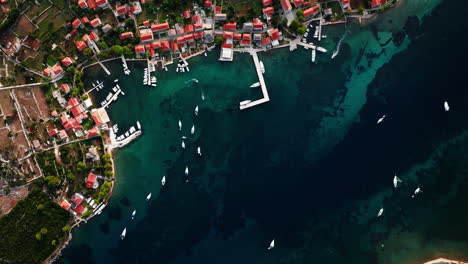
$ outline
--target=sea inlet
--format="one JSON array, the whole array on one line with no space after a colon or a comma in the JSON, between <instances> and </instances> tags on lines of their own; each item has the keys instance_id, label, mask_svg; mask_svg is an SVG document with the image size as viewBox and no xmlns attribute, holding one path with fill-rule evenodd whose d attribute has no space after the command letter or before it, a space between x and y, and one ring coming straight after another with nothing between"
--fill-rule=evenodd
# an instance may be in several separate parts
<instances>
[{"instance_id":1,"label":"sea inlet","mask_svg":"<svg viewBox=\"0 0 468 264\"><path fill-rule=\"evenodd\" d=\"M310 63L310 50L298 49L291 53L287 48L258 54L266 67L265 79L271 101L244 111L239 111L239 101L262 97L259 88L248 88L257 78L250 54L236 54L232 64L217 61L219 49L189 60L191 72L177 73L174 66L154 74L158 79L156 87L142 85L144 64L128 63L132 74L124 76L121 61L106 63L113 75L107 77L98 66L86 72L88 84L99 79L109 88L117 77L125 94L109 107L110 118L123 132L140 120L144 133L134 143L116 152L116 188L107 208L101 214L74 231L72 241L59 258L59 263L353 263L367 264L384 263L410 264L423 262L436 257L468 259L467 199L468 143L466 68L463 64L468 60L467 11L462 0L404 0L395 8L364 25L353 24L330 26L323 29L328 38L320 45L332 51L347 30L339 55L331 59L331 53L318 55L316 64ZM396 189L391 183L396 173L402 181ZM97 102L106 96L104 91L93 94ZM119 234L126 227L128 236L122 241ZM272 238L277 243L275 248L267 250ZM450 105L450 111L445 111L443 105L446 100ZM375 123L384 114L386 119L380 124ZM146 203L145 198L151 191L152 199ZM165 174L167 183L162 187L161 180ZM377 212L384 207L383 215L377 218ZM137 213L133 221L130 216L135 208ZM180 147L184 135L186 148ZM423 192L414 195L418 186ZM184 171L187 166L190 172L186 177ZM198 117L193 111L199 105ZM199 146L203 155L196 154ZM179 132L178 120L183 126Z\"/></svg>"}]
</instances>

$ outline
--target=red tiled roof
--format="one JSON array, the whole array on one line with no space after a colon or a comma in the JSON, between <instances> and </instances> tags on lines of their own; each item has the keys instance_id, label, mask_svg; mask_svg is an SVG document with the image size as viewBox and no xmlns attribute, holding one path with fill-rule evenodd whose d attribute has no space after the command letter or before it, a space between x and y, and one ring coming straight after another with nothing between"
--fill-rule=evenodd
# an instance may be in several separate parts
<instances>
[{"instance_id":1,"label":"red tiled roof","mask_svg":"<svg viewBox=\"0 0 468 264\"><path fill-rule=\"evenodd\" d=\"M276 28L272 29L271 28L268 32L271 37L272 40L276 40L279 39L280 35L279 37L279 30Z\"/></svg>"},{"instance_id":2,"label":"red tiled roof","mask_svg":"<svg viewBox=\"0 0 468 264\"><path fill-rule=\"evenodd\" d=\"M61 62L63 66L67 67L75 62L74 61L74 60L69 57L64 57L61 61Z\"/></svg>"},{"instance_id":3,"label":"red tiled roof","mask_svg":"<svg viewBox=\"0 0 468 264\"><path fill-rule=\"evenodd\" d=\"M246 33L242 34L242 39L245 40L249 40L250 42L251 38L251 34L244 34Z\"/></svg>"},{"instance_id":4,"label":"red tiled roof","mask_svg":"<svg viewBox=\"0 0 468 264\"><path fill-rule=\"evenodd\" d=\"M65 130L60 130L58 133L60 139L64 139L68 137L68 135Z\"/></svg>"},{"instance_id":5,"label":"red tiled roof","mask_svg":"<svg viewBox=\"0 0 468 264\"><path fill-rule=\"evenodd\" d=\"M242 34L238 33L234 33L234 39L237 41L241 40L242 36Z\"/></svg>"},{"instance_id":6,"label":"red tiled roof","mask_svg":"<svg viewBox=\"0 0 468 264\"><path fill-rule=\"evenodd\" d=\"M314 14L317 14L319 11L319 5L316 5L312 7L305 10L304 11L304 16L306 17L310 16Z\"/></svg>"},{"instance_id":7,"label":"red tiled roof","mask_svg":"<svg viewBox=\"0 0 468 264\"><path fill-rule=\"evenodd\" d=\"M95 0L89 0L87 1L88 7L89 7L94 10L97 10L97 6Z\"/></svg>"},{"instance_id":8,"label":"red tiled roof","mask_svg":"<svg viewBox=\"0 0 468 264\"><path fill-rule=\"evenodd\" d=\"M120 5L116 7L116 11L119 16L125 15L127 13L127 9L124 5Z\"/></svg>"},{"instance_id":9,"label":"red tiled roof","mask_svg":"<svg viewBox=\"0 0 468 264\"><path fill-rule=\"evenodd\" d=\"M193 35L195 39L199 39L203 37L204 36L204 32L197 32L193 34Z\"/></svg>"},{"instance_id":10,"label":"red tiled roof","mask_svg":"<svg viewBox=\"0 0 468 264\"><path fill-rule=\"evenodd\" d=\"M216 6L215 9L215 13L217 14L222 12L222 7L220 6Z\"/></svg>"},{"instance_id":11,"label":"red tiled roof","mask_svg":"<svg viewBox=\"0 0 468 264\"><path fill-rule=\"evenodd\" d=\"M193 32L194 30L194 29L193 25L189 25L191 24L187 25L184 27L184 29L186 33Z\"/></svg>"},{"instance_id":12,"label":"red tiled roof","mask_svg":"<svg viewBox=\"0 0 468 264\"><path fill-rule=\"evenodd\" d=\"M69 99L68 104L69 107L74 107L78 105L79 103L80 105L80 100L78 98L74 97L73 97Z\"/></svg>"},{"instance_id":13,"label":"red tiled roof","mask_svg":"<svg viewBox=\"0 0 468 264\"><path fill-rule=\"evenodd\" d=\"M291 2L290 4L289 0L281 0L281 4L284 11L288 11L292 9Z\"/></svg>"},{"instance_id":14,"label":"red tiled roof","mask_svg":"<svg viewBox=\"0 0 468 264\"><path fill-rule=\"evenodd\" d=\"M81 51L87 47L87 46L84 41L76 41L75 44L78 50Z\"/></svg>"},{"instance_id":15,"label":"red tiled roof","mask_svg":"<svg viewBox=\"0 0 468 264\"><path fill-rule=\"evenodd\" d=\"M192 24L196 24L197 22L201 22L201 17L197 15L193 15L195 16L192 16L191 22Z\"/></svg>"},{"instance_id":16,"label":"red tiled roof","mask_svg":"<svg viewBox=\"0 0 468 264\"><path fill-rule=\"evenodd\" d=\"M274 8L272 7L265 7L267 8L263 8L263 14L268 14L268 15L274 12Z\"/></svg>"},{"instance_id":17,"label":"red tiled roof","mask_svg":"<svg viewBox=\"0 0 468 264\"><path fill-rule=\"evenodd\" d=\"M236 23L234 22L232 23L227 23L223 25L223 29L226 30L236 30L237 26L236 28Z\"/></svg>"},{"instance_id":18,"label":"red tiled roof","mask_svg":"<svg viewBox=\"0 0 468 264\"><path fill-rule=\"evenodd\" d=\"M142 41L152 40L153 38L153 34L150 32L146 33L144 33L140 35L141 42Z\"/></svg>"},{"instance_id":19,"label":"red tiled roof","mask_svg":"<svg viewBox=\"0 0 468 264\"><path fill-rule=\"evenodd\" d=\"M81 8L87 8L88 6L85 0L79 0L78 2L78 6Z\"/></svg>"},{"instance_id":20,"label":"red tiled roof","mask_svg":"<svg viewBox=\"0 0 468 264\"><path fill-rule=\"evenodd\" d=\"M166 22L158 24L153 24L151 25L151 29L154 33L154 31L158 31L162 30L169 29L169 24Z\"/></svg>"},{"instance_id":21,"label":"red tiled roof","mask_svg":"<svg viewBox=\"0 0 468 264\"><path fill-rule=\"evenodd\" d=\"M94 186L95 181L96 183L97 177L95 174L89 173L86 180L86 188L93 188Z\"/></svg>"},{"instance_id":22,"label":"red tiled roof","mask_svg":"<svg viewBox=\"0 0 468 264\"><path fill-rule=\"evenodd\" d=\"M176 43L182 43L186 41L185 36L181 36L176 38Z\"/></svg>"},{"instance_id":23,"label":"red tiled roof","mask_svg":"<svg viewBox=\"0 0 468 264\"><path fill-rule=\"evenodd\" d=\"M84 212L86 208L82 205L80 205L78 206L73 210L79 215L80 215Z\"/></svg>"},{"instance_id":24,"label":"red tiled roof","mask_svg":"<svg viewBox=\"0 0 468 264\"><path fill-rule=\"evenodd\" d=\"M244 45L248 45L252 42L249 40L242 40L241 44Z\"/></svg>"},{"instance_id":25,"label":"red tiled roof","mask_svg":"<svg viewBox=\"0 0 468 264\"><path fill-rule=\"evenodd\" d=\"M194 38L193 34L186 34L184 35L185 41L189 41L194 39Z\"/></svg>"},{"instance_id":26,"label":"red tiled roof","mask_svg":"<svg viewBox=\"0 0 468 264\"><path fill-rule=\"evenodd\" d=\"M72 108L71 111L71 112L74 117L78 117L80 114L81 113L85 111L84 107L82 105L78 105L78 106Z\"/></svg>"},{"instance_id":27,"label":"red tiled roof","mask_svg":"<svg viewBox=\"0 0 468 264\"><path fill-rule=\"evenodd\" d=\"M82 202L84 198L81 194L77 193L76 193L74 194L73 194L70 200L76 205L80 205Z\"/></svg>"},{"instance_id":28,"label":"red tiled roof","mask_svg":"<svg viewBox=\"0 0 468 264\"><path fill-rule=\"evenodd\" d=\"M63 72L63 71L62 67L58 64L55 64L52 69L55 75L57 75Z\"/></svg>"},{"instance_id":29,"label":"red tiled roof","mask_svg":"<svg viewBox=\"0 0 468 264\"><path fill-rule=\"evenodd\" d=\"M123 40L124 39L133 37L133 32L123 32L125 33L121 33L120 36L120 40Z\"/></svg>"},{"instance_id":30,"label":"red tiled roof","mask_svg":"<svg viewBox=\"0 0 468 264\"><path fill-rule=\"evenodd\" d=\"M263 22L256 18L253 20L254 28L255 29L263 29Z\"/></svg>"},{"instance_id":31,"label":"red tiled roof","mask_svg":"<svg viewBox=\"0 0 468 264\"><path fill-rule=\"evenodd\" d=\"M99 131L97 127L94 127L88 131L87 137L90 137L99 135Z\"/></svg>"},{"instance_id":32,"label":"red tiled roof","mask_svg":"<svg viewBox=\"0 0 468 264\"><path fill-rule=\"evenodd\" d=\"M51 72L52 71L48 68L46 68L43 70L43 74L46 76L50 76Z\"/></svg>"},{"instance_id":33,"label":"red tiled roof","mask_svg":"<svg viewBox=\"0 0 468 264\"><path fill-rule=\"evenodd\" d=\"M294 5L297 7L303 4L304 4L304 0L293 0Z\"/></svg>"},{"instance_id":34,"label":"red tiled roof","mask_svg":"<svg viewBox=\"0 0 468 264\"><path fill-rule=\"evenodd\" d=\"M212 1L208 0L204 1L204 6L207 7L211 7L212 5Z\"/></svg>"},{"instance_id":35,"label":"red tiled roof","mask_svg":"<svg viewBox=\"0 0 468 264\"><path fill-rule=\"evenodd\" d=\"M94 27L101 25L101 20L98 18L96 18L92 20L91 19L90 24L93 28Z\"/></svg>"},{"instance_id":36,"label":"red tiled roof","mask_svg":"<svg viewBox=\"0 0 468 264\"><path fill-rule=\"evenodd\" d=\"M95 0L96 5L99 6L107 4L107 1L105 0Z\"/></svg>"},{"instance_id":37,"label":"red tiled roof","mask_svg":"<svg viewBox=\"0 0 468 264\"><path fill-rule=\"evenodd\" d=\"M177 43L175 42L173 42L172 45L172 50L175 51L179 50L179 47Z\"/></svg>"},{"instance_id":38,"label":"red tiled roof","mask_svg":"<svg viewBox=\"0 0 468 264\"><path fill-rule=\"evenodd\" d=\"M379 6L386 3L386 0L372 0L371 3L371 7L373 7L373 8L377 6Z\"/></svg>"},{"instance_id":39,"label":"red tiled roof","mask_svg":"<svg viewBox=\"0 0 468 264\"><path fill-rule=\"evenodd\" d=\"M168 50L169 48L169 43L166 39L166 41L162 41L161 44L162 50Z\"/></svg>"},{"instance_id":40,"label":"red tiled roof","mask_svg":"<svg viewBox=\"0 0 468 264\"><path fill-rule=\"evenodd\" d=\"M68 201L64 199L61 203L60 205L63 209L68 210L71 206L71 205Z\"/></svg>"},{"instance_id":41,"label":"red tiled roof","mask_svg":"<svg viewBox=\"0 0 468 264\"><path fill-rule=\"evenodd\" d=\"M203 29L204 27L202 23L196 23L192 26L194 26L194 29L195 31L199 29Z\"/></svg>"},{"instance_id":42,"label":"red tiled roof","mask_svg":"<svg viewBox=\"0 0 468 264\"><path fill-rule=\"evenodd\" d=\"M183 13L183 17L186 19L190 18L190 11L189 10L185 10Z\"/></svg>"},{"instance_id":43,"label":"red tiled roof","mask_svg":"<svg viewBox=\"0 0 468 264\"><path fill-rule=\"evenodd\" d=\"M262 40L262 45L266 45L270 43L271 41L270 37L268 37L263 39Z\"/></svg>"},{"instance_id":44,"label":"red tiled roof","mask_svg":"<svg viewBox=\"0 0 468 264\"><path fill-rule=\"evenodd\" d=\"M136 46L135 47L135 52L138 53L145 53L145 49L144 45L138 45Z\"/></svg>"},{"instance_id":45,"label":"red tiled roof","mask_svg":"<svg viewBox=\"0 0 468 264\"><path fill-rule=\"evenodd\" d=\"M49 136L53 136L57 134L58 132L59 131L55 128L50 130L49 129L48 134Z\"/></svg>"},{"instance_id":46,"label":"red tiled roof","mask_svg":"<svg viewBox=\"0 0 468 264\"><path fill-rule=\"evenodd\" d=\"M272 2L272 0L262 0L262 4L264 8L265 7L271 4Z\"/></svg>"},{"instance_id":47,"label":"red tiled roof","mask_svg":"<svg viewBox=\"0 0 468 264\"><path fill-rule=\"evenodd\" d=\"M73 20L72 24L74 28L78 28L81 24L81 20L77 18L78 19Z\"/></svg>"},{"instance_id":48,"label":"red tiled roof","mask_svg":"<svg viewBox=\"0 0 468 264\"><path fill-rule=\"evenodd\" d=\"M63 84L60 86L61 90L65 93L68 93L71 89L69 85L67 84Z\"/></svg>"},{"instance_id":49,"label":"red tiled roof","mask_svg":"<svg viewBox=\"0 0 468 264\"><path fill-rule=\"evenodd\" d=\"M86 42L89 42L91 39L89 35L88 34L84 34L86 35L83 35L82 39Z\"/></svg>"},{"instance_id":50,"label":"red tiled roof","mask_svg":"<svg viewBox=\"0 0 468 264\"><path fill-rule=\"evenodd\" d=\"M161 47L161 43L158 41L153 41L151 44L151 48L153 49L160 48Z\"/></svg>"},{"instance_id":51,"label":"red tiled roof","mask_svg":"<svg viewBox=\"0 0 468 264\"><path fill-rule=\"evenodd\" d=\"M145 20L144 22L143 20L143 25L146 26L150 26L150 21L149 20Z\"/></svg>"},{"instance_id":52,"label":"red tiled roof","mask_svg":"<svg viewBox=\"0 0 468 264\"><path fill-rule=\"evenodd\" d=\"M234 33L229 31L224 31L223 34L223 38L232 38L234 37Z\"/></svg>"},{"instance_id":53,"label":"red tiled roof","mask_svg":"<svg viewBox=\"0 0 468 264\"><path fill-rule=\"evenodd\" d=\"M95 41L97 41L99 38L97 34L93 31L91 31L90 34L90 38Z\"/></svg>"},{"instance_id":54,"label":"red tiled roof","mask_svg":"<svg viewBox=\"0 0 468 264\"><path fill-rule=\"evenodd\" d=\"M231 44L223 43L222 46L222 48L229 48L229 49L233 47Z\"/></svg>"}]
</instances>

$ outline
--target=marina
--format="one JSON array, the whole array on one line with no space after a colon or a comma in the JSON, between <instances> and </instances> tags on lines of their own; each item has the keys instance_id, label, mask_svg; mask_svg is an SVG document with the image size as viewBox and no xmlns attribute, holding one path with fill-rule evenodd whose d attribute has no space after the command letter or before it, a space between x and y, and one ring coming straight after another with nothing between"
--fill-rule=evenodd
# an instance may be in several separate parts
<instances>
[{"instance_id":1,"label":"marina","mask_svg":"<svg viewBox=\"0 0 468 264\"><path fill-rule=\"evenodd\" d=\"M240 110L243 110L260 104L270 101L266 85L263 77L262 68L259 61L257 53L253 50L248 50L251 55L253 59L255 66L261 89L262 89L263 98L253 101L247 100L240 103ZM264 71L264 66L263 69Z\"/></svg>"}]
</instances>

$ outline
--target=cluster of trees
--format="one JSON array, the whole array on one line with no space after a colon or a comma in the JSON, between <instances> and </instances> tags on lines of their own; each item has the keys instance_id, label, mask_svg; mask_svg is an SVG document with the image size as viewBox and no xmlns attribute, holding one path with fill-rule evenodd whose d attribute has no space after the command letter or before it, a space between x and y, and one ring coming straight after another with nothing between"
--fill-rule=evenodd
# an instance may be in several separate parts
<instances>
[{"instance_id":1,"label":"cluster of trees","mask_svg":"<svg viewBox=\"0 0 468 264\"><path fill-rule=\"evenodd\" d=\"M65 233L62 229L66 226L71 219L71 214L63 209L37 187L24 200L19 202L11 212L0 219L0 259L6 262L13 263L33 264L40 263L54 251L58 242L63 240Z\"/></svg>"},{"instance_id":2,"label":"cluster of trees","mask_svg":"<svg viewBox=\"0 0 468 264\"><path fill-rule=\"evenodd\" d=\"M298 19L294 19L291 23L289 27L292 33L300 35L302 35L306 32L307 28L306 26L301 23Z\"/></svg>"}]
</instances>

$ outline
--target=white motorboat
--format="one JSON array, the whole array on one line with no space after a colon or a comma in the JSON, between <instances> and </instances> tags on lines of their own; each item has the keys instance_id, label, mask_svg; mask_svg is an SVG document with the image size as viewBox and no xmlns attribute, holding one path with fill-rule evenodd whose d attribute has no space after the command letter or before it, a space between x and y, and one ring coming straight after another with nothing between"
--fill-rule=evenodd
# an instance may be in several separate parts
<instances>
[{"instance_id":1,"label":"white motorboat","mask_svg":"<svg viewBox=\"0 0 468 264\"><path fill-rule=\"evenodd\" d=\"M126 228L124 228L124 229L120 236L121 238L122 241L125 237L126 235Z\"/></svg>"},{"instance_id":2,"label":"white motorboat","mask_svg":"<svg viewBox=\"0 0 468 264\"><path fill-rule=\"evenodd\" d=\"M327 38L327 35L322 35L322 38L325 39Z\"/></svg>"},{"instance_id":3,"label":"white motorboat","mask_svg":"<svg viewBox=\"0 0 468 264\"><path fill-rule=\"evenodd\" d=\"M444 107L445 111L449 111L450 109L449 105L447 101L444 102Z\"/></svg>"},{"instance_id":4,"label":"white motorboat","mask_svg":"<svg viewBox=\"0 0 468 264\"><path fill-rule=\"evenodd\" d=\"M268 248L268 250L270 250L274 248L275 246L275 239L273 239L270 244Z\"/></svg>"},{"instance_id":5,"label":"white motorboat","mask_svg":"<svg viewBox=\"0 0 468 264\"><path fill-rule=\"evenodd\" d=\"M133 126L131 127L130 127L129 131L130 133L134 133L136 130L134 126Z\"/></svg>"},{"instance_id":6,"label":"white motorboat","mask_svg":"<svg viewBox=\"0 0 468 264\"><path fill-rule=\"evenodd\" d=\"M241 102L240 101L240 106L243 106L248 104L252 101L250 100L246 100Z\"/></svg>"},{"instance_id":7,"label":"white motorboat","mask_svg":"<svg viewBox=\"0 0 468 264\"><path fill-rule=\"evenodd\" d=\"M193 125L191 129L191 134L194 134L195 132L195 125Z\"/></svg>"},{"instance_id":8,"label":"white motorboat","mask_svg":"<svg viewBox=\"0 0 468 264\"><path fill-rule=\"evenodd\" d=\"M128 132L129 131L125 132L125 137L127 137L131 134Z\"/></svg>"},{"instance_id":9,"label":"white motorboat","mask_svg":"<svg viewBox=\"0 0 468 264\"><path fill-rule=\"evenodd\" d=\"M183 140L181 144L183 150L184 148L185 150L185 142Z\"/></svg>"},{"instance_id":10,"label":"white motorboat","mask_svg":"<svg viewBox=\"0 0 468 264\"><path fill-rule=\"evenodd\" d=\"M207 53L205 51L204 56L207 56Z\"/></svg>"},{"instance_id":11,"label":"white motorboat","mask_svg":"<svg viewBox=\"0 0 468 264\"><path fill-rule=\"evenodd\" d=\"M185 67L187 72L190 72L190 70L188 66Z\"/></svg>"},{"instance_id":12,"label":"white motorboat","mask_svg":"<svg viewBox=\"0 0 468 264\"><path fill-rule=\"evenodd\" d=\"M185 175L188 176L189 172L188 166L186 166L185 171Z\"/></svg>"},{"instance_id":13,"label":"white motorboat","mask_svg":"<svg viewBox=\"0 0 468 264\"><path fill-rule=\"evenodd\" d=\"M378 213L377 216L377 217L381 217L384 211L384 210L385 209L381 208Z\"/></svg>"},{"instance_id":14,"label":"white motorboat","mask_svg":"<svg viewBox=\"0 0 468 264\"><path fill-rule=\"evenodd\" d=\"M181 68L180 69L181 72L185 72L185 70L183 67Z\"/></svg>"},{"instance_id":15,"label":"white motorboat","mask_svg":"<svg viewBox=\"0 0 468 264\"><path fill-rule=\"evenodd\" d=\"M318 51L325 53L328 51L325 49L325 48L317 46L316 50L317 48L317 52Z\"/></svg>"},{"instance_id":16,"label":"white motorboat","mask_svg":"<svg viewBox=\"0 0 468 264\"><path fill-rule=\"evenodd\" d=\"M418 186L415 190L413 195L412 196L413 199L417 194L422 193L422 191L420 187Z\"/></svg>"},{"instance_id":17,"label":"white motorboat","mask_svg":"<svg viewBox=\"0 0 468 264\"><path fill-rule=\"evenodd\" d=\"M182 128L182 123L180 119L178 123L179 127L179 130L183 129Z\"/></svg>"},{"instance_id":18,"label":"white motorboat","mask_svg":"<svg viewBox=\"0 0 468 264\"><path fill-rule=\"evenodd\" d=\"M260 82L257 82L253 84L249 87L251 88L255 88L260 86L261 85Z\"/></svg>"},{"instance_id":19,"label":"white motorboat","mask_svg":"<svg viewBox=\"0 0 468 264\"><path fill-rule=\"evenodd\" d=\"M384 120L386 116L387 115L383 115L379 120L378 118L377 124L378 124L384 121Z\"/></svg>"},{"instance_id":20,"label":"white motorboat","mask_svg":"<svg viewBox=\"0 0 468 264\"><path fill-rule=\"evenodd\" d=\"M396 177L398 176L396 174L393 179L393 184L395 189L396 188L398 187L398 183L401 182L402 182L400 178Z\"/></svg>"},{"instance_id":21,"label":"white motorboat","mask_svg":"<svg viewBox=\"0 0 468 264\"><path fill-rule=\"evenodd\" d=\"M264 65L262 61L259 62L262 74L265 74L265 69Z\"/></svg>"},{"instance_id":22,"label":"white motorboat","mask_svg":"<svg viewBox=\"0 0 468 264\"><path fill-rule=\"evenodd\" d=\"M136 210L133 211L131 217L132 215L132 218L133 220L136 214Z\"/></svg>"},{"instance_id":23,"label":"white motorboat","mask_svg":"<svg viewBox=\"0 0 468 264\"><path fill-rule=\"evenodd\" d=\"M117 87L113 87L112 89L115 93L116 91L117 93L118 89Z\"/></svg>"},{"instance_id":24,"label":"white motorboat","mask_svg":"<svg viewBox=\"0 0 468 264\"><path fill-rule=\"evenodd\" d=\"M141 129L141 125L139 121L137 121L137 127L140 131Z\"/></svg>"},{"instance_id":25,"label":"white motorboat","mask_svg":"<svg viewBox=\"0 0 468 264\"><path fill-rule=\"evenodd\" d=\"M146 201L149 201L151 198L152 193L149 193L146 198Z\"/></svg>"},{"instance_id":26,"label":"white motorboat","mask_svg":"<svg viewBox=\"0 0 468 264\"><path fill-rule=\"evenodd\" d=\"M202 101L206 100L205 99L205 96L202 90L201 97Z\"/></svg>"},{"instance_id":27,"label":"white motorboat","mask_svg":"<svg viewBox=\"0 0 468 264\"><path fill-rule=\"evenodd\" d=\"M161 181L162 186L164 186L166 182L166 176L163 176L162 180Z\"/></svg>"},{"instance_id":28,"label":"white motorboat","mask_svg":"<svg viewBox=\"0 0 468 264\"><path fill-rule=\"evenodd\" d=\"M316 51L314 48L312 51L311 58L311 60L314 64L316 60Z\"/></svg>"},{"instance_id":29,"label":"white motorboat","mask_svg":"<svg viewBox=\"0 0 468 264\"><path fill-rule=\"evenodd\" d=\"M187 137L186 136L182 136L182 139L186 139Z\"/></svg>"},{"instance_id":30,"label":"white motorboat","mask_svg":"<svg viewBox=\"0 0 468 264\"><path fill-rule=\"evenodd\" d=\"M199 109L198 104L195 108L194 112L197 117L198 115L198 111Z\"/></svg>"},{"instance_id":31,"label":"white motorboat","mask_svg":"<svg viewBox=\"0 0 468 264\"><path fill-rule=\"evenodd\" d=\"M176 72L179 72L179 67L177 67L176 70Z\"/></svg>"},{"instance_id":32,"label":"white motorboat","mask_svg":"<svg viewBox=\"0 0 468 264\"><path fill-rule=\"evenodd\" d=\"M201 155L201 150L200 145L198 148L197 146L197 151L198 155L200 155L201 157L202 153Z\"/></svg>"},{"instance_id":33,"label":"white motorboat","mask_svg":"<svg viewBox=\"0 0 468 264\"><path fill-rule=\"evenodd\" d=\"M121 94L124 95L126 94L121 90Z\"/></svg>"}]
</instances>

